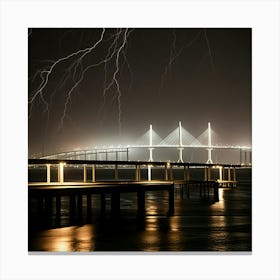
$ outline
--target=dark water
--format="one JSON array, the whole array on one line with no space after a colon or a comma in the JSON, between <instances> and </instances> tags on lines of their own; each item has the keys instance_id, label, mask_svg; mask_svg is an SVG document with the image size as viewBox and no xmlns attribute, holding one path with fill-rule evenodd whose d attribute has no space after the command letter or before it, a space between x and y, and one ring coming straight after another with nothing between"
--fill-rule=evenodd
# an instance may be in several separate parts
<instances>
[{"instance_id":1,"label":"dark water","mask_svg":"<svg viewBox=\"0 0 280 280\"><path fill-rule=\"evenodd\" d=\"M58 221L54 215L47 221L38 215L36 211L36 201L29 201L29 251L73 252L114 251L141 251L174 251L178 252L189 251L251 251L252 246L251 203L251 170L245 169L237 170L238 188L219 189L219 202L215 201L211 195L206 199L200 198L198 187L191 187L189 199L185 190L177 186L175 190L175 212L174 216L168 216L168 196L166 192L146 192L146 216L137 219L137 199L136 194L121 194L121 211L118 219L110 214L110 195L106 195L106 212L104 216L100 217L100 200L99 195L92 195L92 211L91 216L86 216L86 199L83 197L83 215L81 219L72 222L69 217L69 197L62 197L62 218ZM201 176L200 171L192 176Z\"/></svg>"}]
</instances>

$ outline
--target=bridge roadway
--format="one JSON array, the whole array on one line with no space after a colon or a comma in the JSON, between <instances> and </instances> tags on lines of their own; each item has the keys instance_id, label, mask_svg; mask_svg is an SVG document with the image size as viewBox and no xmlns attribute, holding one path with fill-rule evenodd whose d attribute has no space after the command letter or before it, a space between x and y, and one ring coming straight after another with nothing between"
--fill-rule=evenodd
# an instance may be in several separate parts
<instances>
[{"instance_id":1,"label":"bridge roadway","mask_svg":"<svg viewBox=\"0 0 280 280\"><path fill-rule=\"evenodd\" d=\"M219 145L210 145L212 146L204 145L171 145L168 144L164 145L129 145L122 148L144 148L148 149L149 148L192 148L215 149L236 149L251 150L251 147L243 146L237 146L225 145L227 146ZM115 148L110 148L113 149Z\"/></svg>"},{"instance_id":2,"label":"bridge roadway","mask_svg":"<svg viewBox=\"0 0 280 280\"><path fill-rule=\"evenodd\" d=\"M121 161L113 160L89 160L59 159L48 159L43 158L39 159L28 159L28 165L41 165L52 164L56 165L62 163L73 165L85 164L90 165L112 165L135 166L146 166L150 165L155 166L167 166L165 165L183 167L185 166L188 167L213 167L217 166L226 167L242 167L245 165L239 164L231 164L209 163L204 163L186 162L182 162L160 161L133 161L127 160L129 161L119 160Z\"/></svg>"}]
</instances>

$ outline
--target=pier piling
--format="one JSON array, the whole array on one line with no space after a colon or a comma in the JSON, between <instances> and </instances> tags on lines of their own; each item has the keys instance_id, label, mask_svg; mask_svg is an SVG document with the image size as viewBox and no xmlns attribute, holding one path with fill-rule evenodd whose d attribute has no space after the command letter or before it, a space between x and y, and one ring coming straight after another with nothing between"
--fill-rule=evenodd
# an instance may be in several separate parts
<instances>
[{"instance_id":1,"label":"pier piling","mask_svg":"<svg viewBox=\"0 0 280 280\"><path fill-rule=\"evenodd\" d=\"M168 213L169 215L173 215L174 213L174 185L171 187L170 187L168 192L169 196L169 209Z\"/></svg>"}]
</instances>

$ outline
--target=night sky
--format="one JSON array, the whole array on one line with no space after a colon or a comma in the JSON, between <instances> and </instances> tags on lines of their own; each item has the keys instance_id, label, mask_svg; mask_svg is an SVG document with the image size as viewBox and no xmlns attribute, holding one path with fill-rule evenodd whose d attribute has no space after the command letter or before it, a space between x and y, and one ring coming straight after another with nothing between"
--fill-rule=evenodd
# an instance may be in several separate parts
<instances>
[{"instance_id":1,"label":"night sky","mask_svg":"<svg viewBox=\"0 0 280 280\"><path fill-rule=\"evenodd\" d=\"M106 29L102 40L96 48L83 57L79 64L74 64L81 55L81 53L57 63L48 77L48 81L41 92L37 90L44 85L47 72L57 60L76 52L94 46L101 37L103 29L63 29L29 28L28 44L29 100L33 102L28 104L29 121L28 125L29 139L29 156L37 154L47 154L81 148L86 148L111 144L132 144L147 131L151 122L155 131L163 138L178 126L178 121L182 121L182 126L197 138L206 128L209 121L224 144L237 145L251 145L251 29L247 28L190 29L186 28L170 29L166 28L124 29ZM105 72L105 63L87 69L91 65L97 64L115 51L111 59L107 63ZM84 77L71 93L71 100L67 100L67 94L80 78ZM120 94L113 78L117 61L119 69L115 77L119 85ZM112 86L103 97L104 87L108 87L112 81ZM66 113L64 118L65 101L67 102ZM118 50L123 46L118 56ZM125 34L127 38L124 43Z\"/></svg>"}]
</instances>

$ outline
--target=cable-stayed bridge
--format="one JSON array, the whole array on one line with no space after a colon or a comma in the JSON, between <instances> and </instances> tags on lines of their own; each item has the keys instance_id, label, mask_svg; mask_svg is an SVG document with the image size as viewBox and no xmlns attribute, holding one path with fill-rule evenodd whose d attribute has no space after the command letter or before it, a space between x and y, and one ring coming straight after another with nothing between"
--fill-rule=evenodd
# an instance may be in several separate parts
<instances>
[{"instance_id":1,"label":"cable-stayed bridge","mask_svg":"<svg viewBox=\"0 0 280 280\"><path fill-rule=\"evenodd\" d=\"M239 153L239 164L251 165L251 147L249 146L227 145L223 144L219 137L211 127L210 121L206 130L196 138L190 133L182 127L181 122L179 122L178 127L171 132L163 139L154 131L152 125L150 125L149 130L140 137L138 139L134 144L121 146L97 147L90 149L70 151L45 156L42 158L51 159L64 159L97 160L130 160L133 153L137 152L136 159L142 152L142 156L148 152L146 160L150 161L159 160L155 158L154 152L156 149L161 151L164 149L175 150L177 154L177 162L184 162L184 150L198 150L206 151L205 156L205 162L211 164L213 163L213 159L212 153L219 150L227 151L231 150Z\"/></svg>"}]
</instances>

